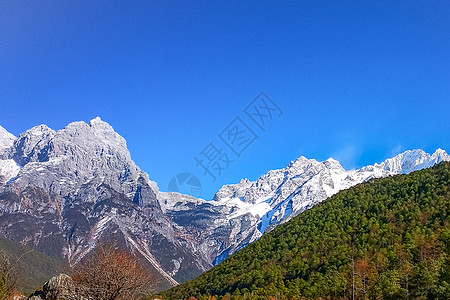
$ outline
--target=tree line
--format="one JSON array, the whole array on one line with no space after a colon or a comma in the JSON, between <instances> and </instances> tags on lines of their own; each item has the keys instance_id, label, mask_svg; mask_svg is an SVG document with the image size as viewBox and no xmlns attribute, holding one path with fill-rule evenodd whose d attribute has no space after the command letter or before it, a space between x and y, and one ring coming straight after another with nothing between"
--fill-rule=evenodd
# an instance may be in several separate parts
<instances>
[{"instance_id":1,"label":"tree line","mask_svg":"<svg viewBox=\"0 0 450 300\"><path fill-rule=\"evenodd\" d=\"M234 254L217 266L195 279L161 294L164 299L253 299L446 299L450 299L450 163L443 162L432 168L409 174L371 180L341 192L317 205L270 232L257 241Z\"/></svg>"}]
</instances>

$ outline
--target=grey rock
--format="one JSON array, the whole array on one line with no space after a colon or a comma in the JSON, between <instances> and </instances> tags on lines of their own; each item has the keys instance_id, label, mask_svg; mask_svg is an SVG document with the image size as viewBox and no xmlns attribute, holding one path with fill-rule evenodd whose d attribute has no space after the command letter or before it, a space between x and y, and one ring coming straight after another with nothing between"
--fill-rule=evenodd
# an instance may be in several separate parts
<instances>
[{"instance_id":1,"label":"grey rock","mask_svg":"<svg viewBox=\"0 0 450 300\"><path fill-rule=\"evenodd\" d=\"M236 184L223 186L215 195L212 201L206 201L174 193L159 193L159 199L164 211L180 229L184 230L186 235L193 234L193 238L197 241L197 251L216 264L243 247L256 240L279 225L288 221L302 212L342 190L371 179L376 178L408 173L432 166L444 160L450 162L450 156L441 148L431 155L421 150L406 151L379 164L364 167L358 170L346 170L335 160L331 158L321 162L303 157L291 162L285 169L272 170L253 181L245 179Z\"/></svg>"},{"instance_id":2,"label":"grey rock","mask_svg":"<svg viewBox=\"0 0 450 300\"><path fill-rule=\"evenodd\" d=\"M17 139L0 128L0 234L18 242L29 245L54 257L65 259L73 266L77 264L100 243L112 241L140 256L150 268L161 274L168 284L175 285L177 281L189 279L210 268L241 248L256 240L269 231L341 190L374 178L406 173L431 166L443 160L450 160L449 154L439 148L432 156L421 150L407 151L383 162L355 170L345 170L334 158L321 162L303 157L291 162L286 168L270 171L254 181L243 179L239 183L223 186L210 201L176 193L161 193L155 184L132 160L124 139L108 124L97 118L89 122L75 122L56 132L44 125L37 126L21 134Z\"/></svg>"},{"instance_id":3,"label":"grey rock","mask_svg":"<svg viewBox=\"0 0 450 300\"><path fill-rule=\"evenodd\" d=\"M74 284L70 276L63 274L59 274L59 275L52 277L49 281L44 284L43 288L43 292L46 300L59 300L82 299L78 295Z\"/></svg>"},{"instance_id":4,"label":"grey rock","mask_svg":"<svg viewBox=\"0 0 450 300\"><path fill-rule=\"evenodd\" d=\"M77 288L73 281L71 277L65 274L60 274L53 277L48 281L44 284L42 290L36 291L27 298L29 300L81 300L86 299L78 294Z\"/></svg>"},{"instance_id":5,"label":"grey rock","mask_svg":"<svg viewBox=\"0 0 450 300\"><path fill-rule=\"evenodd\" d=\"M188 278L192 277L191 270L197 274L211 267L211 263L205 258L197 256L192 243L187 243L179 229L175 228L168 217L164 213L157 198L158 192L156 184L148 179L148 175L140 170L132 160L124 139L108 124L97 118L88 123L82 122L71 123L62 130L55 131L44 125L35 127L20 135L6 151L7 156L0 160L0 176L7 177L0 181L0 234L22 243L27 244L54 257L66 259L72 266L79 262L101 242L114 242L144 258L151 269L158 271L171 286L178 283L171 277ZM13 171L1 173L5 166L12 163L20 165L16 175Z\"/></svg>"},{"instance_id":6,"label":"grey rock","mask_svg":"<svg viewBox=\"0 0 450 300\"><path fill-rule=\"evenodd\" d=\"M16 137L1 126L0 127L0 153L6 149L10 148L13 144L16 139Z\"/></svg>"},{"instance_id":7,"label":"grey rock","mask_svg":"<svg viewBox=\"0 0 450 300\"><path fill-rule=\"evenodd\" d=\"M27 300L45 300L45 293L44 295L43 291L35 291L35 292L31 294L31 295L27 297Z\"/></svg>"}]
</instances>

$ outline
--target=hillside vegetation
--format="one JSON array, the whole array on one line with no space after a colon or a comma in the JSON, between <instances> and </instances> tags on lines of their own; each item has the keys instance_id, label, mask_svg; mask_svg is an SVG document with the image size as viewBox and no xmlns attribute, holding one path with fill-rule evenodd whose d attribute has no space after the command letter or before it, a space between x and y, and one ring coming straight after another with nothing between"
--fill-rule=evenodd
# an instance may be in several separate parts
<instances>
[{"instance_id":1,"label":"hillside vegetation","mask_svg":"<svg viewBox=\"0 0 450 300\"><path fill-rule=\"evenodd\" d=\"M29 247L20 244L4 238L0 237L0 252L8 257L8 259L14 268L14 272L17 273L18 283L18 289L23 292L28 293L33 291L41 286L45 282L53 276L68 270L65 263L50 257L40 252L33 250ZM4 276L1 273L0 276Z\"/></svg>"},{"instance_id":2,"label":"hillside vegetation","mask_svg":"<svg viewBox=\"0 0 450 300\"><path fill-rule=\"evenodd\" d=\"M219 299L266 299L270 296L279 299L350 298L361 299L450 299L450 163L442 163L432 168L408 174L372 180L341 192L275 229L256 242L239 251L217 266L198 277L166 292L162 295L164 299L180 299L192 297L203 299L216 295Z\"/></svg>"}]
</instances>

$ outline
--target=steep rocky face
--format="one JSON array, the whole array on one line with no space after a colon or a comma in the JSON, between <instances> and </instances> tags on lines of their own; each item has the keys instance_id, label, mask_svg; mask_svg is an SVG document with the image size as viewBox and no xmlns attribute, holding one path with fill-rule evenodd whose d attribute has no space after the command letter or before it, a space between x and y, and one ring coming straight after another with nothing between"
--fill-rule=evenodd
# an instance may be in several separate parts
<instances>
[{"instance_id":1,"label":"steep rocky face","mask_svg":"<svg viewBox=\"0 0 450 300\"><path fill-rule=\"evenodd\" d=\"M247 245L252 239L253 225L257 222L257 218L251 214L245 213L236 217L230 215L238 206L232 201L223 202L211 201L207 201L176 193L166 193L160 192L158 199L162 204L167 216L170 218L176 228L182 232L188 243L192 243L196 255L206 258L210 264L217 263L219 259L228 256L230 245L234 250Z\"/></svg>"},{"instance_id":2,"label":"steep rocky face","mask_svg":"<svg viewBox=\"0 0 450 300\"><path fill-rule=\"evenodd\" d=\"M234 185L225 185L216 193L212 201L202 201L185 197L178 194L167 195L160 193L160 200L166 213L177 226L189 231L201 229L197 232L197 238L206 256L216 264L236 251L257 239L280 224L285 222L309 208L342 190L373 178L385 177L398 174L403 174L429 167L444 160L450 162L450 157L443 149L439 149L431 155L421 150L407 151L383 162L362 168L358 170L346 170L335 160L331 158L322 162L302 157L290 163L285 169L273 170L263 175L253 182L245 179ZM195 215L203 215L201 224L196 220ZM168 197L173 199L167 201Z\"/></svg>"},{"instance_id":3,"label":"steep rocky face","mask_svg":"<svg viewBox=\"0 0 450 300\"><path fill-rule=\"evenodd\" d=\"M3 150L8 148L11 147L14 142L16 138L15 136L10 133L5 129L1 126L0 127L0 152Z\"/></svg>"},{"instance_id":4,"label":"steep rocky face","mask_svg":"<svg viewBox=\"0 0 450 300\"><path fill-rule=\"evenodd\" d=\"M125 140L113 130L110 125L97 118L88 123L80 122L72 123L62 130L55 131L44 125L35 127L25 132L12 142L5 143L7 147L3 149L0 164L0 233L11 239L34 247L52 256L67 259L73 266L102 241L113 241L137 253L168 282L173 285L177 283L173 278L185 279L197 275L212 265L202 257L196 257L191 244L183 242L183 236L179 230L173 227L171 221L164 213L157 199L158 190L155 183L148 179L148 175L140 170L131 159Z\"/></svg>"},{"instance_id":5,"label":"steep rocky face","mask_svg":"<svg viewBox=\"0 0 450 300\"><path fill-rule=\"evenodd\" d=\"M14 160L8 158L7 151L13 144L16 139L16 137L8 132L0 125L0 184L4 183L11 178L17 175L20 168Z\"/></svg>"},{"instance_id":6,"label":"steep rocky face","mask_svg":"<svg viewBox=\"0 0 450 300\"><path fill-rule=\"evenodd\" d=\"M261 237L265 233L339 191L373 178L407 173L431 166L443 160L449 161L450 157L444 150L438 149L432 156L421 150L407 151L383 162L355 170L346 170L335 160L331 158L322 162L301 157L289 164L286 168L270 171L254 181L244 179L236 184L223 186L210 201L176 193L159 192L156 184L132 161L124 139L108 124L97 118L89 122L75 122L56 132L44 125L37 126L23 133L16 138L0 127L0 234L20 243L29 245L52 256L65 259L72 265L76 264L101 242L111 241L138 254L145 263L161 275L167 284L173 284L190 279L218 263L236 251Z\"/></svg>"},{"instance_id":7,"label":"steep rocky face","mask_svg":"<svg viewBox=\"0 0 450 300\"><path fill-rule=\"evenodd\" d=\"M74 192L82 185L91 180L100 181L125 194L131 196L136 192L137 180L142 177L148 180L148 176L137 167L131 159L125 140L113 130L110 125L97 118L88 123L82 122L71 123L65 128L56 132L44 125L37 126L20 135L9 150L8 158L14 160L21 168L20 173L14 181L14 185L19 186L30 184L41 187L53 193L64 196ZM155 190L156 184L150 183Z\"/></svg>"}]
</instances>

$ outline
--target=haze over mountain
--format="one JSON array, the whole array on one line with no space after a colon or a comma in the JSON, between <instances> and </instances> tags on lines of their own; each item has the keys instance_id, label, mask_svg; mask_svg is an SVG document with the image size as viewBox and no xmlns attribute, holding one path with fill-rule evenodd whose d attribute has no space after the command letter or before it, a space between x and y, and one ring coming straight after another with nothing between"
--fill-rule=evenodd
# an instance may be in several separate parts
<instances>
[{"instance_id":1,"label":"haze over mountain","mask_svg":"<svg viewBox=\"0 0 450 300\"><path fill-rule=\"evenodd\" d=\"M37 126L15 137L0 127L0 235L35 248L51 256L67 260L72 266L103 241L115 241L122 247L130 249L143 259L171 285L190 279L218 263L239 249L253 242L276 227L309 208L342 190L373 178L402 174L429 167L442 161L450 161L450 156L443 150L439 149L431 155L421 150L407 151L381 163L364 167L358 170L346 170L335 160L331 158L322 162L301 157L282 169L270 171L254 181L244 179L236 184L223 186L210 201L176 193L160 192L155 182L133 162L125 141L111 126L97 117L88 123L78 122L71 123L61 130L56 131L44 125Z\"/></svg>"}]
</instances>

